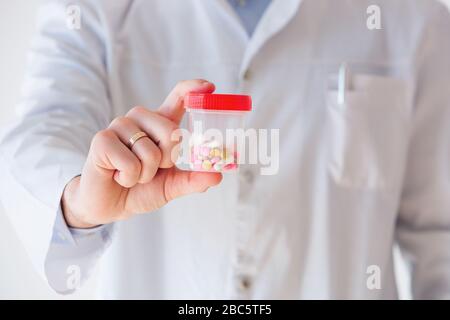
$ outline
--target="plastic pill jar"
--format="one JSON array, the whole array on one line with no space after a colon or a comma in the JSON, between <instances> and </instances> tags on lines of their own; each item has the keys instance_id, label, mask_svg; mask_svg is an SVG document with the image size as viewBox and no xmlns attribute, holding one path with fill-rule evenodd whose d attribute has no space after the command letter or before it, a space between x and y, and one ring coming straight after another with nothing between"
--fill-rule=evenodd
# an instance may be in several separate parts
<instances>
[{"instance_id":1,"label":"plastic pill jar","mask_svg":"<svg viewBox=\"0 0 450 320\"><path fill-rule=\"evenodd\" d=\"M246 95L218 94L204 94L192 93L185 96L184 103L188 117L188 129L190 133L189 144L189 166L192 171L215 172L222 172L236 170L240 161L235 139L227 139L231 130L244 129L244 118L246 114L252 110L252 100L250 96Z\"/></svg>"}]
</instances>

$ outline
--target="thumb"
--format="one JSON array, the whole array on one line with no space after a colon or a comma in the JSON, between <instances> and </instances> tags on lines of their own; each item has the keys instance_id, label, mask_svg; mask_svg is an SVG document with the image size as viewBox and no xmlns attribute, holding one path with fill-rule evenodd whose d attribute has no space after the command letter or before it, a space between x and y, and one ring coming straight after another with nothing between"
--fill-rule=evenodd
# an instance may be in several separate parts
<instances>
[{"instance_id":1,"label":"thumb","mask_svg":"<svg viewBox=\"0 0 450 320\"><path fill-rule=\"evenodd\" d=\"M178 83L170 93L165 100L158 110L158 113L167 118L171 120L177 124L179 124L184 114L184 96L188 93L192 92L199 93L210 93L214 92L215 88L214 84L206 80L200 79L190 80L183 81Z\"/></svg>"},{"instance_id":2,"label":"thumb","mask_svg":"<svg viewBox=\"0 0 450 320\"><path fill-rule=\"evenodd\" d=\"M193 193L203 192L211 187L219 184L222 179L222 174L218 173L184 171L175 167L167 170L167 174L164 183L164 191L167 202L176 198Z\"/></svg>"}]
</instances>

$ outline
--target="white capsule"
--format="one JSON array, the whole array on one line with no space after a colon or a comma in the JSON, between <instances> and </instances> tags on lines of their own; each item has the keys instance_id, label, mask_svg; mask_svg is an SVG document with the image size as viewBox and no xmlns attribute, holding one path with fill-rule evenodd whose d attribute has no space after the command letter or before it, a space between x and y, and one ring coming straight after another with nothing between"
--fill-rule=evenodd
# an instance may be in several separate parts
<instances>
[{"instance_id":1,"label":"white capsule","mask_svg":"<svg viewBox=\"0 0 450 320\"><path fill-rule=\"evenodd\" d=\"M221 143L216 139L217 140L212 140L205 143L204 145L211 148L219 148L221 147Z\"/></svg>"}]
</instances>

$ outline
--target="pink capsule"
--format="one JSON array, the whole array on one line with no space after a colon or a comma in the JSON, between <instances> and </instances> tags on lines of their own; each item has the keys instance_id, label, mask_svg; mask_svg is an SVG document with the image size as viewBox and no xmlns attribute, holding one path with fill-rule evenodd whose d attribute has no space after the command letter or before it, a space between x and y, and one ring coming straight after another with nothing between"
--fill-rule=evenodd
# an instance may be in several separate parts
<instances>
[{"instance_id":1,"label":"pink capsule","mask_svg":"<svg viewBox=\"0 0 450 320\"><path fill-rule=\"evenodd\" d=\"M208 147L201 147L200 154L204 157L208 157L210 153L210 148Z\"/></svg>"},{"instance_id":2,"label":"pink capsule","mask_svg":"<svg viewBox=\"0 0 450 320\"><path fill-rule=\"evenodd\" d=\"M233 163L229 164L228 164L223 167L224 172L225 171L228 171L237 169L237 164Z\"/></svg>"},{"instance_id":3,"label":"pink capsule","mask_svg":"<svg viewBox=\"0 0 450 320\"><path fill-rule=\"evenodd\" d=\"M214 164L220 162L222 159L219 157L213 157L215 158L211 159L211 162Z\"/></svg>"}]
</instances>

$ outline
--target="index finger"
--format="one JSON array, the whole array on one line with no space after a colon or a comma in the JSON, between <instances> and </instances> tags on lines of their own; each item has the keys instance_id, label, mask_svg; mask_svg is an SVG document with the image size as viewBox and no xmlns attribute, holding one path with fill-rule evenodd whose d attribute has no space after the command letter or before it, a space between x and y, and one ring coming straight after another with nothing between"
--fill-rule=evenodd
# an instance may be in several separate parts
<instances>
[{"instance_id":1,"label":"index finger","mask_svg":"<svg viewBox=\"0 0 450 320\"><path fill-rule=\"evenodd\" d=\"M161 115L171 120L177 124L179 124L184 114L184 96L188 93L194 92L197 93L210 93L214 92L215 88L214 84L206 80L200 79L193 80L187 80L179 82L169 94L166 99L160 107L157 112Z\"/></svg>"}]
</instances>

